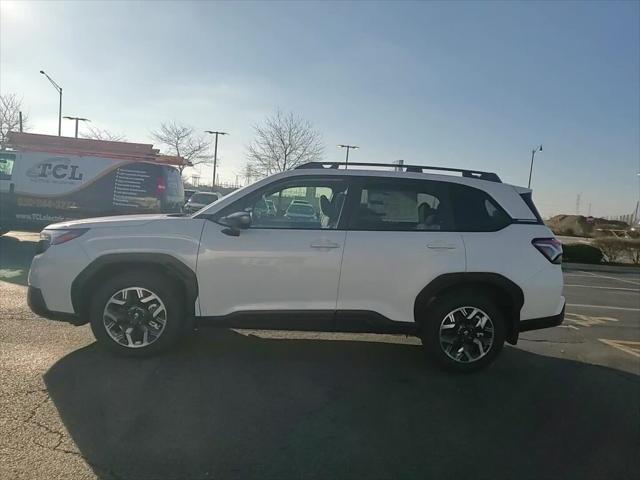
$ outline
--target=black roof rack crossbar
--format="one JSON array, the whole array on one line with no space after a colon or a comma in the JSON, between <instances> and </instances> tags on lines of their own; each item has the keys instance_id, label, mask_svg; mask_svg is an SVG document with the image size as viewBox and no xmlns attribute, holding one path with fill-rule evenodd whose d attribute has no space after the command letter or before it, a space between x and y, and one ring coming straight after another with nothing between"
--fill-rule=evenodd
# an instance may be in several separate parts
<instances>
[{"instance_id":1,"label":"black roof rack crossbar","mask_svg":"<svg viewBox=\"0 0 640 480\"><path fill-rule=\"evenodd\" d=\"M365 162L310 162L297 166L296 169L310 169L327 168L336 169L341 166L376 167L389 167L393 168L397 171L420 173L427 173L424 171L437 171L461 173L463 177L470 178L475 178L483 180L501 183L501 180L496 173L448 167L417 165L397 164L393 163L389 164Z\"/></svg>"}]
</instances>

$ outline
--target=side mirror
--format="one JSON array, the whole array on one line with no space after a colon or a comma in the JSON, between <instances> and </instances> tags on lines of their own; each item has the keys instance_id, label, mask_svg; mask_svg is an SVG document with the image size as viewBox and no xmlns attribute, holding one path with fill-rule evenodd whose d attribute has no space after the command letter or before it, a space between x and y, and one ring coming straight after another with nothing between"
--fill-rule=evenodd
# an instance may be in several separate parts
<instances>
[{"instance_id":1,"label":"side mirror","mask_svg":"<svg viewBox=\"0 0 640 480\"><path fill-rule=\"evenodd\" d=\"M251 224L251 216L248 212L241 211L230 214L221 220L229 227L221 231L228 235L235 236L239 236L241 230L244 230L249 228Z\"/></svg>"}]
</instances>

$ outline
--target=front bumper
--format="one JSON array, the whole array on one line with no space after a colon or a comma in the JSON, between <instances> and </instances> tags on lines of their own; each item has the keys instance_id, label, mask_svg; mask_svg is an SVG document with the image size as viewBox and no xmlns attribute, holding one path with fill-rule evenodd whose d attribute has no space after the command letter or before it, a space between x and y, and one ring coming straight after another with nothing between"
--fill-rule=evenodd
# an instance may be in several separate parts
<instances>
[{"instance_id":1,"label":"front bumper","mask_svg":"<svg viewBox=\"0 0 640 480\"><path fill-rule=\"evenodd\" d=\"M562 324L564 319L566 304L561 307L562 308L559 314L547 317L537 318L525 320L521 320L519 326L519 331L520 333L528 331L541 329L554 327Z\"/></svg>"},{"instance_id":2,"label":"front bumper","mask_svg":"<svg viewBox=\"0 0 640 480\"><path fill-rule=\"evenodd\" d=\"M63 312L57 312L49 310L42 294L41 290L29 285L27 293L27 303L32 312L39 316L52 320L63 321L76 325L80 325L81 323L76 315Z\"/></svg>"}]
</instances>

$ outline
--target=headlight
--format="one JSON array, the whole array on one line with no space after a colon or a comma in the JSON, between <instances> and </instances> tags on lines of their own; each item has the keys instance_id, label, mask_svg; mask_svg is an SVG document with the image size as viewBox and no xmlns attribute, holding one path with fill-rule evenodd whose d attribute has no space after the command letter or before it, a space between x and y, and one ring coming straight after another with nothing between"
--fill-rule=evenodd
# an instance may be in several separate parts
<instances>
[{"instance_id":1,"label":"headlight","mask_svg":"<svg viewBox=\"0 0 640 480\"><path fill-rule=\"evenodd\" d=\"M42 253L47 250L49 246L62 244L81 236L89 230L88 228L79 228L75 229L45 229L40 234L40 240L38 243L36 251L37 254Z\"/></svg>"}]
</instances>

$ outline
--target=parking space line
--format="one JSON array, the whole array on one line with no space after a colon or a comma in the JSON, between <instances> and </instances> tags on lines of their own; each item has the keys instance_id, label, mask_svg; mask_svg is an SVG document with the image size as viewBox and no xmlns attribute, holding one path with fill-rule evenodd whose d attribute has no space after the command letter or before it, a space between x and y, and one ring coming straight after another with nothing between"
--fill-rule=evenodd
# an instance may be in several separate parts
<instances>
[{"instance_id":1,"label":"parking space line","mask_svg":"<svg viewBox=\"0 0 640 480\"><path fill-rule=\"evenodd\" d=\"M579 330L579 328L574 325L560 325L557 327L562 328L566 328L575 330Z\"/></svg>"},{"instance_id":2,"label":"parking space line","mask_svg":"<svg viewBox=\"0 0 640 480\"><path fill-rule=\"evenodd\" d=\"M589 308L606 309L616 310L629 311L640 311L640 308L622 307L611 306L601 305L579 304L567 304L567 307Z\"/></svg>"},{"instance_id":3,"label":"parking space line","mask_svg":"<svg viewBox=\"0 0 640 480\"><path fill-rule=\"evenodd\" d=\"M640 358L640 342L632 341L613 340L603 339L598 339L599 341L622 351L630 354L636 357Z\"/></svg>"},{"instance_id":4,"label":"parking space line","mask_svg":"<svg viewBox=\"0 0 640 480\"><path fill-rule=\"evenodd\" d=\"M624 279L622 279L615 277L600 275L589 272L583 271L579 272L584 273L590 276L598 278L614 280L622 282L640 286L640 282Z\"/></svg>"},{"instance_id":5,"label":"parking space line","mask_svg":"<svg viewBox=\"0 0 640 480\"><path fill-rule=\"evenodd\" d=\"M636 292L640 292L640 289L629 288L617 287L595 286L588 285L570 284L566 284L563 286L568 287L575 287L588 288L599 289L614 290L627 291Z\"/></svg>"},{"instance_id":6,"label":"parking space line","mask_svg":"<svg viewBox=\"0 0 640 480\"><path fill-rule=\"evenodd\" d=\"M584 327L590 327L596 325L602 325L608 322L616 322L620 321L616 318L600 316L590 316L571 312L567 312L565 318L565 322L577 325Z\"/></svg>"}]
</instances>

